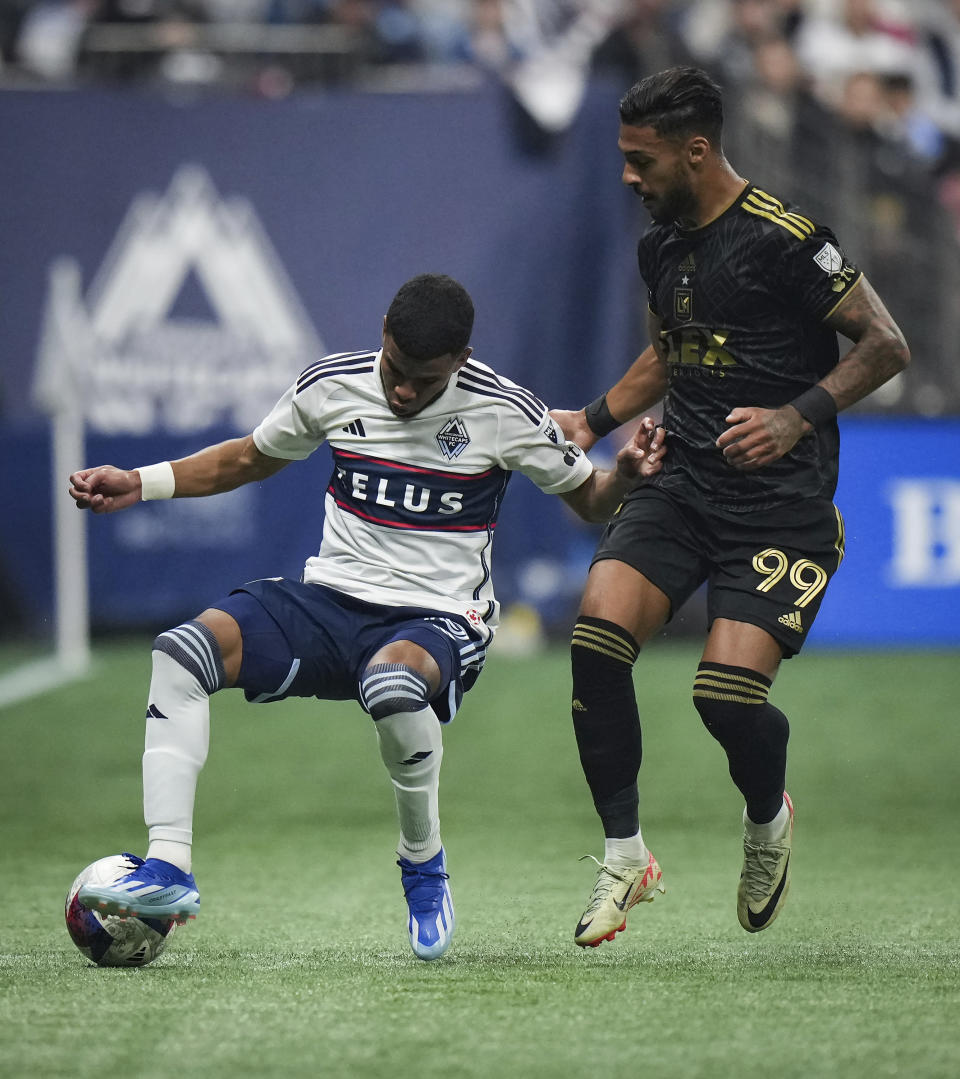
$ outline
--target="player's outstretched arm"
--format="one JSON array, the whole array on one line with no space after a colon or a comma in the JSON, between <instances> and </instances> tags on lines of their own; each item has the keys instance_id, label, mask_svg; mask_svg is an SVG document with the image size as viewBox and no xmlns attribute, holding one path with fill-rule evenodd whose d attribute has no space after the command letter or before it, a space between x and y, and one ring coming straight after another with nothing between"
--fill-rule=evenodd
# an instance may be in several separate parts
<instances>
[{"instance_id":1,"label":"player's outstretched arm","mask_svg":"<svg viewBox=\"0 0 960 1079\"><path fill-rule=\"evenodd\" d=\"M620 450L615 468L607 470L596 469L580 487L560 495L580 517L588 521L599 522L607 520L614 512L625 495L638 481L653 476L660 470L665 449L665 431L651 417L644 417L631 440Z\"/></svg>"},{"instance_id":2,"label":"player's outstretched arm","mask_svg":"<svg viewBox=\"0 0 960 1079\"><path fill-rule=\"evenodd\" d=\"M665 360L656 352L653 346L649 346L635 361L619 381L604 394L586 407L577 411L551 410L551 416L562 429L566 438L588 451L599 439L656 404L664 395L667 385ZM651 331L659 341L659 322Z\"/></svg>"},{"instance_id":3,"label":"player's outstretched arm","mask_svg":"<svg viewBox=\"0 0 960 1079\"><path fill-rule=\"evenodd\" d=\"M225 492L246 484L265 479L291 462L262 454L249 435L207 447L186 458L130 470L124 470L108 465L81 470L71 475L69 492L79 508L88 509L97 514L116 512L148 498L196 497Z\"/></svg>"},{"instance_id":4,"label":"player's outstretched arm","mask_svg":"<svg viewBox=\"0 0 960 1079\"><path fill-rule=\"evenodd\" d=\"M778 409L751 407L736 408L725 418L729 428L718 437L717 444L730 464L743 471L752 471L779 459L820 422L831 419L839 411L859 401L905 368L910 363L910 353L903 334L870 284L863 277L827 319L826 324L855 343L834 368L817 384L790 403Z\"/></svg>"}]
</instances>

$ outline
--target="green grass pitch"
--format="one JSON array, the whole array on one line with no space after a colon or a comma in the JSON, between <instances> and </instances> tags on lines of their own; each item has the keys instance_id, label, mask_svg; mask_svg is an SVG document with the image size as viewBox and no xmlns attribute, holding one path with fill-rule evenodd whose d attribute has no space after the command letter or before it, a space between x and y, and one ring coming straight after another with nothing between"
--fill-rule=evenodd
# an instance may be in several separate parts
<instances>
[{"instance_id":1,"label":"green grass pitch","mask_svg":"<svg viewBox=\"0 0 960 1079\"><path fill-rule=\"evenodd\" d=\"M195 861L204 914L178 932L161 960L142 970L99 970L80 957L63 928L62 898L76 871L100 856L124 850L143 853L139 767L149 667L149 639L100 645L92 678L3 710L0 871L0 1075L14 1077L328 1076L333 1077L711 1077L953 1078L960 1075L960 767L956 653L810 653L784 665L772 697L792 720L789 787L797 808L793 885L776 926L754 937L740 930L735 911L741 808L719 748L702 728L689 700L698 652L687 644L661 643L646 650L636 666L645 742L641 811L645 837L663 865L667 894L631 913L626 933L594 950L576 949L571 934L595 876L583 853L602 853L601 836L580 771L569 716L569 678L564 648L522 661L496 653L447 734L441 798L459 932L447 957L429 965L413 958L406 941L392 796L369 721L354 705L299 701L252 707L237 693L222 693L213 701L212 748L198 796Z\"/></svg>"}]
</instances>

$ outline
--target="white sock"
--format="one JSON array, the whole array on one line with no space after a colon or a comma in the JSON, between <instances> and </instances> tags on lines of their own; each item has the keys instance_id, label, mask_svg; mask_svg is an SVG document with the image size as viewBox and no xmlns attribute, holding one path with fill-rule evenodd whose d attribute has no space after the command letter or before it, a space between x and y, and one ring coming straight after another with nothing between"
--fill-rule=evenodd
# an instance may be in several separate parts
<instances>
[{"instance_id":1,"label":"white sock","mask_svg":"<svg viewBox=\"0 0 960 1079\"><path fill-rule=\"evenodd\" d=\"M158 839L150 841L146 857L158 859L173 864L186 873L190 873L192 864L192 848L190 844Z\"/></svg>"},{"instance_id":2,"label":"white sock","mask_svg":"<svg viewBox=\"0 0 960 1079\"><path fill-rule=\"evenodd\" d=\"M789 826L789 811L785 800L778 814L772 821L764 824L757 824L750 820L745 809L743 813L743 821L746 835L753 843L767 843L774 842L784 836Z\"/></svg>"},{"instance_id":3,"label":"white sock","mask_svg":"<svg viewBox=\"0 0 960 1079\"><path fill-rule=\"evenodd\" d=\"M438 802L439 776L443 752L441 726L433 709L428 707L415 712L398 712L375 721L380 753L393 784L401 835L397 850L401 857L415 863L421 863L435 856L441 848Z\"/></svg>"},{"instance_id":4,"label":"white sock","mask_svg":"<svg viewBox=\"0 0 960 1079\"><path fill-rule=\"evenodd\" d=\"M625 838L605 838L604 863L610 865L646 865L649 860L649 852L644 843L640 829L634 836Z\"/></svg>"},{"instance_id":5,"label":"white sock","mask_svg":"<svg viewBox=\"0 0 960 1079\"><path fill-rule=\"evenodd\" d=\"M144 815L150 842L148 856L159 857L176 865L186 872L190 871L194 803L198 778L207 756L209 745L209 696L195 676L164 652L154 650L143 760L143 793Z\"/></svg>"}]
</instances>

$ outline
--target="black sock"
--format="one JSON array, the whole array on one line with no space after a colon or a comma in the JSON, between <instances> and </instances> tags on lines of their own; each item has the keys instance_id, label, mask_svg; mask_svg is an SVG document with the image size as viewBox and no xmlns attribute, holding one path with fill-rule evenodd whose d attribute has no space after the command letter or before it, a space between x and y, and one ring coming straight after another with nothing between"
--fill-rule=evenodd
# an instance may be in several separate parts
<instances>
[{"instance_id":1,"label":"black sock","mask_svg":"<svg viewBox=\"0 0 960 1079\"><path fill-rule=\"evenodd\" d=\"M726 752L731 777L745 799L748 818L756 824L768 823L779 813L783 803L789 725L786 716L766 700L772 682L758 672L745 668L713 663L700 663L695 681L693 700L705 726Z\"/></svg>"},{"instance_id":2,"label":"black sock","mask_svg":"<svg viewBox=\"0 0 960 1079\"><path fill-rule=\"evenodd\" d=\"M572 716L582 767L606 836L610 838L625 838L636 834L639 829L637 779L642 757L641 730L631 670L640 650L631 634L613 622L581 615L573 631L571 650L573 681Z\"/></svg>"}]
</instances>

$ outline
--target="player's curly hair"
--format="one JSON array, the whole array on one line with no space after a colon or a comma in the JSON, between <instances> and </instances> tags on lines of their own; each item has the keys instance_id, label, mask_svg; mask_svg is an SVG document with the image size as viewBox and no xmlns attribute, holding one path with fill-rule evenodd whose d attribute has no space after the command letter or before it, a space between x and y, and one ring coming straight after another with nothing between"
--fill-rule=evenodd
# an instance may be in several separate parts
<instances>
[{"instance_id":1,"label":"player's curly hair","mask_svg":"<svg viewBox=\"0 0 960 1079\"><path fill-rule=\"evenodd\" d=\"M647 76L635 84L622 98L619 105L620 118L623 123L632 126L650 126L661 136L667 138L682 138L697 134L705 135L716 148L720 149L723 121L722 91L718 84L698 67L678 66Z\"/></svg>"},{"instance_id":2,"label":"player's curly hair","mask_svg":"<svg viewBox=\"0 0 960 1079\"><path fill-rule=\"evenodd\" d=\"M406 355L414 359L427 360L450 354L459 355L468 345L474 321L474 308L470 296L460 283L446 275L426 273L416 276L402 285L391 303L386 316L386 331L390 333L398 348Z\"/></svg>"}]
</instances>

